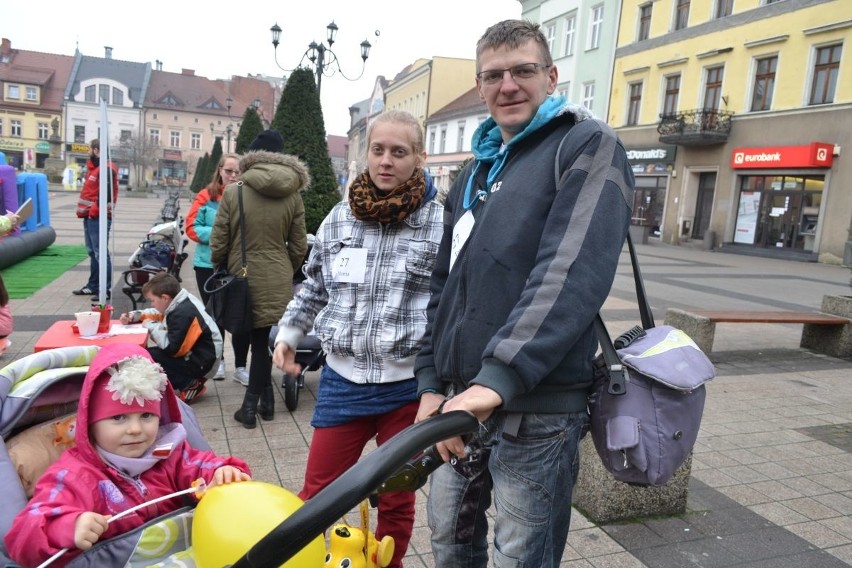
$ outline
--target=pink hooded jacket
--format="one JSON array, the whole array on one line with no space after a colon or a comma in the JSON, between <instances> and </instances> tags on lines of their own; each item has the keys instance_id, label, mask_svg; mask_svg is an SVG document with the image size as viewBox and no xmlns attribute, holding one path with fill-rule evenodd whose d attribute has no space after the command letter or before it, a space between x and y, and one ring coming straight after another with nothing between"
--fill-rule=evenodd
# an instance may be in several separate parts
<instances>
[{"instance_id":1,"label":"pink hooded jacket","mask_svg":"<svg viewBox=\"0 0 852 568\"><path fill-rule=\"evenodd\" d=\"M94 511L106 515L113 515L158 497L189 488L194 480L202 478L209 483L216 469L225 465L230 465L250 474L247 464L238 458L218 456L211 452L194 449L184 439L173 448L170 454L136 477L132 477L105 463L98 454L89 437L88 405L94 380L113 364L132 355L139 355L151 360L147 350L138 346L117 344L103 347L92 361L82 386L75 432L76 447L67 449L38 481L27 507L18 514L5 538L9 556L24 567L36 566L63 548L71 549L51 566L63 566L82 551L74 547L74 527L77 516L86 511ZM149 506L110 524L101 541L129 531L159 516L176 510L186 504L180 497ZM167 383L161 404L160 434L166 425L175 424L178 430L183 430L178 402L171 385Z\"/></svg>"}]
</instances>

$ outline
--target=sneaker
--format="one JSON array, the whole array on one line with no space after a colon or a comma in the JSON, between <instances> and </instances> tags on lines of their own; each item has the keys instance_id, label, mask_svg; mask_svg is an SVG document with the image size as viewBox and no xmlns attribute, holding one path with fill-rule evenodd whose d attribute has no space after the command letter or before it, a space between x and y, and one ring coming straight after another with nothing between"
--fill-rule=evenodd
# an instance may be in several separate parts
<instances>
[{"instance_id":1,"label":"sneaker","mask_svg":"<svg viewBox=\"0 0 852 568\"><path fill-rule=\"evenodd\" d=\"M249 383L249 375L247 371L246 367L237 367L234 372L233 376L233 380L237 381L243 386L247 387Z\"/></svg>"},{"instance_id":2,"label":"sneaker","mask_svg":"<svg viewBox=\"0 0 852 568\"><path fill-rule=\"evenodd\" d=\"M95 293L92 289L87 286L72 291L72 294L81 296L86 295L91 295L95 294Z\"/></svg>"},{"instance_id":3,"label":"sneaker","mask_svg":"<svg viewBox=\"0 0 852 568\"><path fill-rule=\"evenodd\" d=\"M179 399L189 404L196 400L205 394L207 389L204 383L203 379L196 379L185 388L177 392L176 394Z\"/></svg>"},{"instance_id":4,"label":"sneaker","mask_svg":"<svg viewBox=\"0 0 852 568\"><path fill-rule=\"evenodd\" d=\"M225 377L225 362L223 358L219 363L218 368L214 376L213 375L213 380L223 380Z\"/></svg>"}]
</instances>

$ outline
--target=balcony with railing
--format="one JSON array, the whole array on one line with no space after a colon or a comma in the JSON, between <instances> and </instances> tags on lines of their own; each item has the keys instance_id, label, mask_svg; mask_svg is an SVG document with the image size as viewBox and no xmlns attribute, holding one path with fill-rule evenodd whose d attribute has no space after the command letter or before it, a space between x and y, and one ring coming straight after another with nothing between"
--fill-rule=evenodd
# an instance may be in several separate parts
<instances>
[{"instance_id":1,"label":"balcony with railing","mask_svg":"<svg viewBox=\"0 0 852 568\"><path fill-rule=\"evenodd\" d=\"M727 141L731 127L733 112L710 109L695 109L662 116L657 128L660 142L684 146L706 146L723 144Z\"/></svg>"}]
</instances>

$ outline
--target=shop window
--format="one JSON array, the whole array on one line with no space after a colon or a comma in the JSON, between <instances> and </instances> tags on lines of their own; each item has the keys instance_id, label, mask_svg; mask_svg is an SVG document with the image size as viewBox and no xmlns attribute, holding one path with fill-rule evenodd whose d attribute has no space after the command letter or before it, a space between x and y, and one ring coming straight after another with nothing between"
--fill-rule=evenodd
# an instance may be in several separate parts
<instances>
[{"instance_id":1,"label":"shop window","mask_svg":"<svg viewBox=\"0 0 852 568\"><path fill-rule=\"evenodd\" d=\"M751 110L755 111L771 110L775 83L775 77L778 59L776 55L755 60L756 61Z\"/></svg>"},{"instance_id":2,"label":"shop window","mask_svg":"<svg viewBox=\"0 0 852 568\"><path fill-rule=\"evenodd\" d=\"M640 175L635 177L635 187L631 223L635 225L649 226L651 236L660 236L665 202L666 190L668 176L656 176Z\"/></svg>"}]
</instances>

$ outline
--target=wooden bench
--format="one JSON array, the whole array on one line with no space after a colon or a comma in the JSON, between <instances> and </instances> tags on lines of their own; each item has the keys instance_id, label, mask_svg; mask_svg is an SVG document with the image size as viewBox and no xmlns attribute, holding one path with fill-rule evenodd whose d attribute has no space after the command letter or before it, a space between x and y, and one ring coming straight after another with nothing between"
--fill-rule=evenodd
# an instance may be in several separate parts
<instances>
[{"instance_id":1,"label":"wooden bench","mask_svg":"<svg viewBox=\"0 0 852 568\"><path fill-rule=\"evenodd\" d=\"M715 334L716 323L735 323L804 324L800 346L805 348L836 357L852 357L852 320L839 316L818 312L774 311L699 310L684 310L669 308L666 313L665 323L682 330L690 336L705 353L711 353Z\"/></svg>"}]
</instances>

